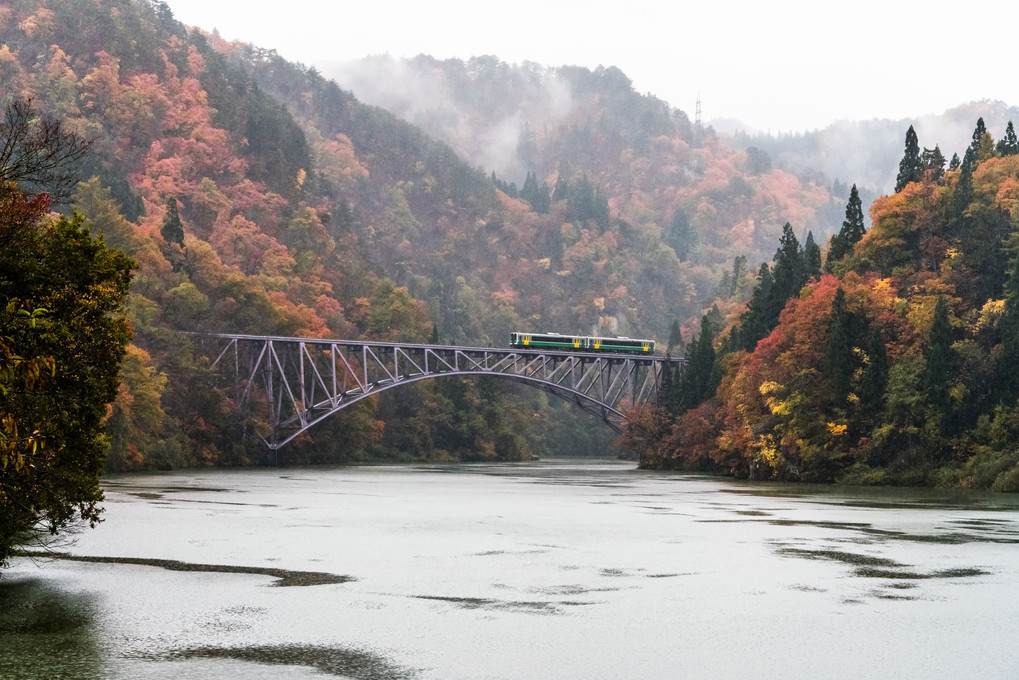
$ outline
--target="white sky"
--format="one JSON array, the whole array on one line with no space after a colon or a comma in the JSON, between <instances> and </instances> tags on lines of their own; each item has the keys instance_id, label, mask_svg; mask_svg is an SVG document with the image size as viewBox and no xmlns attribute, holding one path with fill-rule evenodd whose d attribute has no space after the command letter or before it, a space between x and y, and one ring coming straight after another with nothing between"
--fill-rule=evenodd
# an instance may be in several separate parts
<instances>
[{"instance_id":1,"label":"white sky","mask_svg":"<svg viewBox=\"0 0 1019 680\"><path fill-rule=\"evenodd\" d=\"M754 128L775 133L818 128L840 119L909 118L943 111L965 102L988 99L1019 105L1019 80L1013 36L1019 17L1019 2L1000 0L973 3L903 0L728 0L653 2L645 0L510 0L503 2L469 0L166 0L180 22L208 30L217 29L224 38L276 49L283 57L309 65L381 54L410 57L423 53L439 58L494 55L510 63L530 61L545 65L617 66L631 78L638 92L653 94L693 116L699 95L704 121L722 117L737 118Z\"/></svg>"}]
</instances>

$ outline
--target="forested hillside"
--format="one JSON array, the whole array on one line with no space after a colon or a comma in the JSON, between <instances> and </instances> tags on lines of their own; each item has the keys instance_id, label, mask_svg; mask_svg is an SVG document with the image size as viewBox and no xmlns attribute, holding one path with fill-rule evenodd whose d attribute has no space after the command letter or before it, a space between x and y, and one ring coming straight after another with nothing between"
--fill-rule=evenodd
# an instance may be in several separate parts
<instances>
[{"instance_id":1,"label":"forested hillside","mask_svg":"<svg viewBox=\"0 0 1019 680\"><path fill-rule=\"evenodd\" d=\"M0 3L0 97L23 100L95 142L74 194L60 210L79 210L105 242L128 253L138 263L127 306L135 337L124 366L122 388L107 423L113 440L110 469L250 463L261 453L250 434L258 425L243 421L181 331L194 330L442 341L501 346L513 328L635 335L678 341L680 325L714 303L724 312L738 307L753 281L742 257L767 252L785 221L824 233L824 218L836 203L826 190L769 166L766 155L729 148L662 102L635 94L627 78L615 69L555 71L575 102L559 126L539 119L525 138L524 177L512 178L460 158L452 147L380 108L366 105L317 72L250 45L228 43L179 23L165 4L146 0L81 3L64 0L20 0ZM395 392L333 418L287 451L292 460L518 458L535 452L604 449L609 433L568 424L587 415L551 411L543 396L518 387L450 380ZM478 106L507 101L501 84L498 97L474 93ZM464 97L480 82L469 77L458 91Z\"/></svg>"},{"instance_id":2,"label":"forested hillside","mask_svg":"<svg viewBox=\"0 0 1019 680\"><path fill-rule=\"evenodd\" d=\"M843 227L822 263L786 231L771 267L762 266L750 304L715 344L710 326L695 345L707 349L691 356L691 376L707 376L698 386L681 377L659 408L648 409L627 436L644 450L644 465L714 470L751 478L954 486L1019 491L1019 452L1016 448L1019 399L1015 369L1019 349L1019 141L1009 121L996 142L980 117L967 148L947 159L923 145L912 126L907 130L894 193L875 201L870 211L874 227L865 233L858 203L849 202Z\"/></svg>"},{"instance_id":3,"label":"forested hillside","mask_svg":"<svg viewBox=\"0 0 1019 680\"><path fill-rule=\"evenodd\" d=\"M385 56L330 67L328 72L365 100L382 106L449 144L460 156L494 174L504 188L526 197L536 184L540 194L546 184L554 196L556 182L586 179L608 203L610 215L663 240L679 256L680 283L694 286L692 303L681 310L683 318L698 317L700 308L711 305L711 283L717 283L736 256L746 256L751 263L769 259L783 224L790 221L802 239L810 230L822 241L838 229L850 182L842 184L810 172L801 177L786 170L762 149L739 140L733 145L651 94L638 95L628 77L617 68L603 67L593 70L571 66L511 65L492 57L440 60L423 55L409 61ZM664 261L659 269L670 270L676 266ZM684 303L679 296L671 304Z\"/></svg>"}]
</instances>

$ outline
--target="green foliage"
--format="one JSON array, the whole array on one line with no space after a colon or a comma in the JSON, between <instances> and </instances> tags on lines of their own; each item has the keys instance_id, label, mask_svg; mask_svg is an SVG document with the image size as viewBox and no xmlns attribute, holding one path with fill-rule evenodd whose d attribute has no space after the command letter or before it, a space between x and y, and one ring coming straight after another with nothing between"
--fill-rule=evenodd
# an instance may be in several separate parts
<instances>
[{"instance_id":1,"label":"green foliage","mask_svg":"<svg viewBox=\"0 0 1019 680\"><path fill-rule=\"evenodd\" d=\"M850 392L852 376L852 347L850 343L850 316L846 306L845 291L839 286L832 304L824 350L823 374L828 384L837 406L843 406Z\"/></svg>"},{"instance_id":2,"label":"green foliage","mask_svg":"<svg viewBox=\"0 0 1019 680\"><path fill-rule=\"evenodd\" d=\"M1002 156L1006 156L1019 154L1019 139L1015 132L1011 119L1007 124L1006 130L1004 135L998 142L996 148L997 153Z\"/></svg>"},{"instance_id":3,"label":"green foliage","mask_svg":"<svg viewBox=\"0 0 1019 680\"><path fill-rule=\"evenodd\" d=\"M845 218L838 233L833 236L829 244L829 249L826 256L824 269L828 272L833 272L833 265L852 253L854 245L863 237L865 230L862 203L855 183L852 187L845 211Z\"/></svg>"},{"instance_id":4,"label":"green foliage","mask_svg":"<svg viewBox=\"0 0 1019 680\"><path fill-rule=\"evenodd\" d=\"M871 328L866 350L866 365L862 377L859 392L860 404L864 417L873 418L880 412L884 404L889 369L886 347L880 323L874 323Z\"/></svg>"},{"instance_id":5,"label":"green foliage","mask_svg":"<svg viewBox=\"0 0 1019 680\"><path fill-rule=\"evenodd\" d=\"M716 364L714 345L715 334L710 318L706 315L701 318L700 334L689 343L686 355L687 362L676 385L676 398L670 401L670 412L680 414L696 407L715 393L720 377Z\"/></svg>"},{"instance_id":6,"label":"green foliage","mask_svg":"<svg viewBox=\"0 0 1019 680\"><path fill-rule=\"evenodd\" d=\"M931 178L934 182L940 181L943 176L945 167L946 160L941 152L940 147L936 145L933 150L925 148L921 157L924 173Z\"/></svg>"},{"instance_id":7,"label":"green foliage","mask_svg":"<svg viewBox=\"0 0 1019 680\"><path fill-rule=\"evenodd\" d=\"M11 238L0 251L0 328L4 328L0 398L0 417L6 433L0 440L0 563L8 557L13 543L35 530L57 533L79 518L93 525L100 520L102 493L98 484L108 443L104 427L108 404L116 398L119 381L118 369L131 333L121 311L131 277L132 261L91 235L79 214L48 224L42 222L42 210L12 188L2 189L6 210L0 210L0 232ZM45 309L45 315L31 314L31 323L19 323L20 312ZM37 369L50 365L49 376ZM30 367L36 367L31 375L24 373Z\"/></svg>"},{"instance_id":8,"label":"green foliage","mask_svg":"<svg viewBox=\"0 0 1019 680\"><path fill-rule=\"evenodd\" d=\"M673 215L665 240L673 249L680 262L686 262L697 242L697 236L687 214L682 208L678 208Z\"/></svg>"},{"instance_id":9,"label":"green foliage","mask_svg":"<svg viewBox=\"0 0 1019 680\"><path fill-rule=\"evenodd\" d=\"M176 197L171 197L167 199L165 213L160 232L164 240L168 243L174 243L182 247L184 243L184 233L182 223L179 215Z\"/></svg>"},{"instance_id":10,"label":"green foliage","mask_svg":"<svg viewBox=\"0 0 1019 680\"><path fill-rule=\"evenodd\" d=\"M906 133L904 154L899 165L899 171L896 179L895 192L899 192L910 182L919 181L922 177L924 166L921 158L920 149L917 136L911 124Z\"/></svg>"}]
</instances>

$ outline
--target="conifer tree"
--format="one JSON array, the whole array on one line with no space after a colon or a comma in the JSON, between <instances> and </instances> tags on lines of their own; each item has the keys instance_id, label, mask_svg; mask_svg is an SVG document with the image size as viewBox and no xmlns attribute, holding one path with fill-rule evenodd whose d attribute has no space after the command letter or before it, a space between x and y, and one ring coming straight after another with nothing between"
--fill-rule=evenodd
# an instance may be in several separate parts
<instances>
[{"instance_id":1,"label":"conifer tree","mask_svg":"<svg viewBox=\"0 0 1019 680\"><path fill-rule=\"evenodd\" d=\"M971 144L968 148L964 157L964 163L966 157L970 157L972 164L979 160L979 154L983 137L986 132L986 126L981 116L977 121L971 140Z\"/></svg>"},{"instance_id":2,"label":"conifer tree","mask_svg":"<svg viewBox=\"0 0 1019 680\"><path fill-rule=\"evenodd\" d=\"M566 200L569 195L569 187L567 181L564 176L560 174L557 177L552 196L552 201Z\"/></svg>"},{"instance_id":3,"label":"conifer tree","mask_svg":"<svg viewBox=\"0 0 1019 680\"><path fill-rule=\"evenodd\" d=\"M850 320L843 288L839 286L833 299L828 326L828 332L824 349L823 374L834 398L837 406L843 406L851 390L852 368L852 348L849 333Z\"/></svg>"},{"instance_id":4,"label":"conifer tree","mask_svg":"<svg viewBox=\"0 0 1019 680\"><path fill-rule=\"evenodd\" d=\"M730 299L736 296L747 273L747 259L745 255L739 255L734 258L732 272L732 286L728 296Z\"/></svg>"},{"instance_id":5,"label":"conifer tree","mask_svg":"<svg viewBox=\"0 0 1019 680\"><path fill-rule=\"evenodd\" d=\"M820 249L815 243L812 231L808 231L807 238L803 250L803 258L806 276L807 281L820 277L822 265Z\"/></svg>"},{"instance_id":6,"label":"conifer tree","mask_svg":"<svg viewBox=\"0 0 1019 680\"><path fill-rule=\"evenodd\" d=\"M695 407L714 394L718 384L718 374L715 367L715 353L713 345L714 331L708 315L704 315L701 321L700 334L687 345L686 365L678 384L679 404L677 412L681 413Z\"/></svg>"},{"instance_id":7,"label":"conifer tree","mask_svg":"<svg viewBox=\"0 0 1019 680\"><path fill-rule=\"evenodd\" d=\"M184 241L184 233L181 220L179 216L177 201L174 197L169 197L166 203L166 211L160 232L164 240L168 243L175 243L183 247Z\"/></svg>"},{"instance_id":8,"label":"conifer tree","mask_svg":"<svg viewBox=\"0 0 1019 680\"><path fill-rule=\"evenodd\" d=\"M949 318L947 301L943 295L938 298L935 308L933 321L928 338L929 342L924 373L924 391L928 402L936 414L940 416L942 429L946 426L949 407L949 381L952 359L953 330Z\"/></svg>"},{"instance_id":9,"label":"conifer tree","mask_svg":"<svg viewBox=\"0 0 1019 680\"><path fill-rule=\"evenodd\" d=\"M882 333L882 327L880 323L874 323L871 328L866 349L867 363L862 376L859 391L861 408L866 416L873 417L880 411L884 403L889 371L887 353Z\"/></svg>"},{"instance_id":10,"label":"conifer tree","mask_svg":"<svg viewBox=\"0 0 1019 680\"><path fill-rule=\"evenodd\" d=\"M855 182L851 189L850 196L847 203L845 214L845 219L843 223L842 228L845 233L848 245L851 247L862 239L866 231L862 203Z\"/></svg>"},{"instance_id":11,"label":"conifer tree","mask_svg":"<svg viewBox=\"0 0 1019 680\"><path fill-rule=\"evenodd\" d=\"M854 245L861 240L865 233L865 226L861 200L855 183L852 187L845 211L845 218L839 232L831 239L825 261L825 270L831 272L834 263L852 254Z\"/></svg>"},{"instance_id":12,"label":"conifer tree","mask_svg":"<svg viewBox=\"0 0 1019 680\"><path fill-rule=\"evenodd\" d=\"M1006 130L1004 135L997 145L997 152L1002 156L1016 155L1019 154L1019 138L1017 138L1011 119L1007 125Z\"/></svg>"},{"instance_id":13,"label":"conifer tree","mask_svg":"<svg viewBox=\"0 0 1019 680\"><path fill-rule=\"evenodd\" d=\"M975 163L975 155L968 150L960 167L960 173L953 197L950 220L954 228L958 232L964 231L967 223L966 211L972 199L972 174Z\"/></svg>"},{"instance_id":14,"label":"conifer tree","mask_svg":"<svg viewBox=\"0 0 1019 680\"><path fill-rule=\"evenodd\" d=\"M696 234L685 211L678 207L672 219L665 241L673 248L680 262L685 262L689 257L691 251L696 242Z\"/></svg>"},{"instance_id":15,"label":"conifer tree","mask_svg":"<svg viewBox=\"0 0 1019 680\"><path fill-rule=\"evenodd\" d=\"M774 280L771 298L771 307L776 323L779 313L787 300L797 294L807 280L807 271L804 265L803 252L789 222L784 225L778 248L773 259L774 263L772 274Z\"/></svg>"},{"instance_id":16,"label":"conifer tree","mask_svg":"<svg viewBox=\"0 0 1019 680\"><path fill-rule=\"evenodd\" d=\"M849 249L844 230L841 230L831 238L825 260L824 268L828 273L832 272L833 264L845 258L849 253Z\"/></svg>"},{"instance_id":17,"label":"conifer tree","mask_svg":"<svg viewBox=\"0 0 1019 680\"><path fill-rule=\"evenodd\" d=\"M914 129L911 124L906 133L904 155L900 162L895 188L896 193L900 192L908 183L916 181L922 178L923 168L918 140Z\"/></svg>"},{"instance_id":18,"label":"conifer tree","mask_svg":"<svg viewBox=\"0 0 1019 680\"><path fill-rule=\"evenodd\" d=\"M931 180L937 182L942 178L944 171L946 161L938 145L932 150L925 148L922 155L922 161L924 173L929 175Z\"/></svg>"},{"instance_id":19,"label":"conifer tree","mask_svg":"<svg viewBox=\"0 0 1019 680\"><path fill-rule=\"evenodd\" d=\"M535 211L541 213L547 212L550 206L551 201L548 186L544 183L539 184L536 173L528 171L523 186L519 193L520 198L528 202Z\"/></svg>"},{"instance_id":20,"label":"conifer tree","mask_svg":"<svg viewBox=\"0 0 1019 680\"><path fill-rule=\"evenodd\" d=\"M677 319L672 323L668 340L668 352L671 353L675 352L682 353L685 349L685 345L682 336L682 332L679 320Z\"/></svg>"},{"instance_id":21,"label":"conifer tree","mask_svg":"<svg viewBox=\"0 0 1019 680\"><path fill-rule=\"evenodd\" d=\"M959 158L957 153L953 153L953 156L949 163L948 170L953 171L959 169L961 165L961 162Z\"/></svg>"},{"instance_id":22,"label":"conifer tree","mask_svg":"<svg viewBox=\"0 0 1019 680\"><path fill-rule=\"evenodd\" d=\"M680 404L678 388L679 380L671 358L671 354L666 353L666 360L662 365L657 402L659 407L663 409L671 416L675 417L678 413Z\"/></svg>"},{"instance_id":23,"label":"conifer tree","mask_svg":"<svg viewBox=\"0 0 1019 680\"><path fill-rule=\"evenodd\" d=\"M1019 397L1019 339L1019 255L1013 261L1010 276L1004 287L1004 312L999 326L1001 334L1001 353L997 356L996 377L996 384L1001 395L1001 402L1011 404Z\"/></svg>"}]
</instances>

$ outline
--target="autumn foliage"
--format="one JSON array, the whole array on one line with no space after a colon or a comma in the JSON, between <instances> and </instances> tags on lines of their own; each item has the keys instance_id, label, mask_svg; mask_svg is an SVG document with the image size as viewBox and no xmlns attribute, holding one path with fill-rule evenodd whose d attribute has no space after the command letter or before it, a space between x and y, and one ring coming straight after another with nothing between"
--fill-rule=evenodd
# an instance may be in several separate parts
<instances>
[{"instance_id":1,"label":"autumn foliage","mask_svg":"<svg viewBox=\"0 0 1019 680\"><path fill-rule=\"evenodd\" d=\"M645 466L713 470L751 478L957 486L1019 491L1016 444L1019 389L1013 376L1019 343L1019 261L1016 255L1019 212L1016 200L1019 160L1008 144L995 146L980 122L964 161L956 169L919 165L913 180L903 182L897 193L877 199L871 207L872 228L841 258L829 263L833 272L809 283L785 303L776 327L749 350L738 348L722 358L723 379L714 397L676 420L666 438L643 450Z\"/></svg>"}]
</instances>

